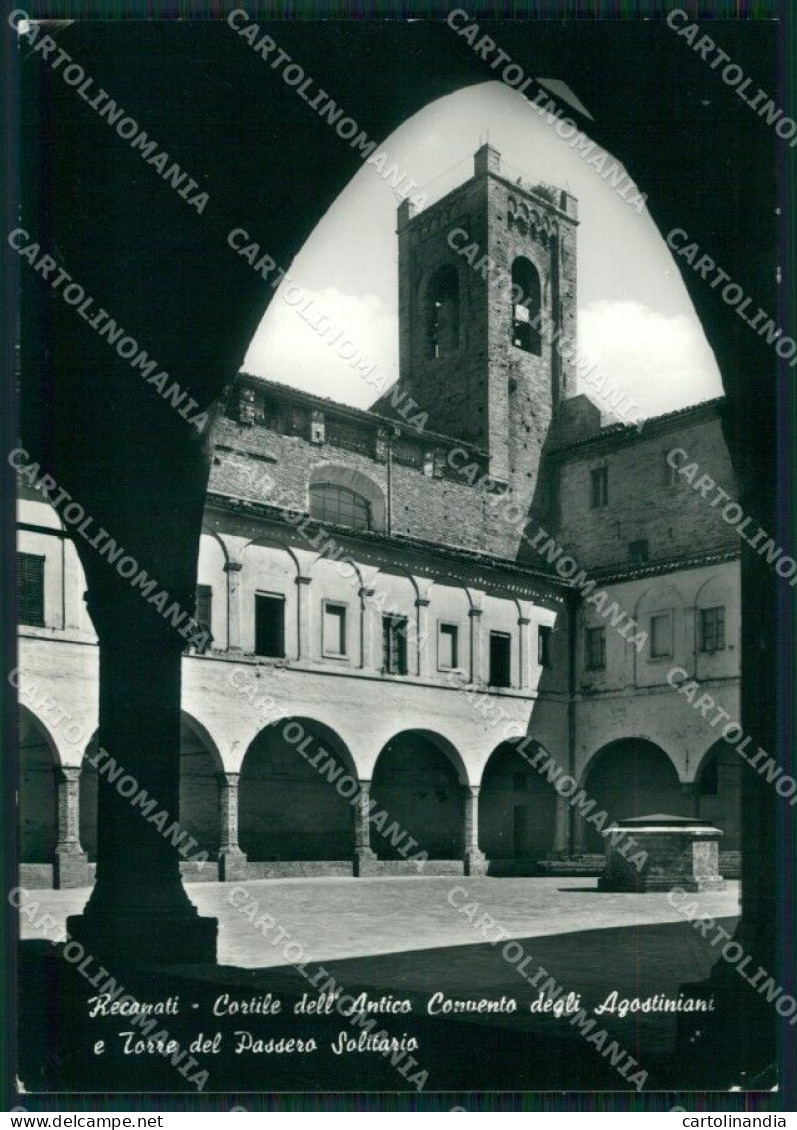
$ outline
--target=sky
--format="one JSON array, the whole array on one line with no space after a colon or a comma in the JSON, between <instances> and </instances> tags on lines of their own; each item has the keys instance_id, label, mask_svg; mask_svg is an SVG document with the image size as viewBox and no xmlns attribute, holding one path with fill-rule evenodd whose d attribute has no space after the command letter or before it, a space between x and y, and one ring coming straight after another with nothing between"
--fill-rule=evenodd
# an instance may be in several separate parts
<instances>
[{"instance_id":1,"label":"sky","mask_svg":"<svg viewBox=\"0 0 797 1130\"><path fill-rule=\"evenodd\" d=\"M580 355L596 365L596 372L629 398L643 417L657 415L722 394L718 368L670 252L645 208L640 216L522 98L498 81L460 90L425 107L379 145L427 198L427 206L473 175L473 153L487 140L500 151L505 175L564 188L578 199L578 346ZM321 311L390 382L398 376L396 190L372 167L364 164L316 227L287 271L319 317ZM377 395L353 365L335 356L335 350L284 299L287 283L282 283L252 340L243 367L246 371L360 408L368 407Z\"/></svg>"}]
</instances>

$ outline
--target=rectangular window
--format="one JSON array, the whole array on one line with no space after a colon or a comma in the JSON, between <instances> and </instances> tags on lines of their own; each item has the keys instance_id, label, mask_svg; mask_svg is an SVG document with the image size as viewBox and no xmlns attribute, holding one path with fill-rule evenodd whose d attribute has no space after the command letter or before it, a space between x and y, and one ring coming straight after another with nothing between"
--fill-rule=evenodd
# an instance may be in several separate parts
<instances>
[{"instance_id":1,"label":"rectangular window","mask_svg":"<svg viewBox=\"0 0 797 1130\"><path fill-rule=\"evenodd\" d=\"M590 499L590 504L592 509L602 508L608 504L608 470L607 466L591 470L590 477L591 490Z\"/></svg>"},{"instance_id":2,"label":"rectangular window","mask_svg":"<svg viewBox=\"0 0 797 1130\"><path fill-rule=\"evenodd\" d=\"M509 687L511 683L511 638L509 634L501 632L490 632L489 668L489 685L496 687Z\"/></svg>"},{"instance_id":3,"label":"rectangular window","mask_svg":"<svg viewBox=\"0 0 797 1130\"><path fill-rule=\"evenodd\" d=\"M280 658L285 657L284 624L284 597L255 594L255 653L262 656Z\"/></svg>"},{"instance_id":4,"label":"rectangular window","mask_svg":"<svg viewBox=\"0 0 797 1130\"><path fill-rule=\"evenodd\" d=\"M652 658L659 658L672 657L673 651L672 614L668 612L651 616L650 625L650 653Z\"/></svg>"},{"instance_id":5,"label":"rectangular window","mask_svg":"<svg viewBox=\"0 0 797 1130\"><path fill-rule=\"evenodd\" d=\"M550 667L552 664L552 637L553 629L549 626L538 626L538 664L542 667Z\"/></svg>"},{"instance_id":6,"label":"rectangular window","mask_svg":"<svg viewBox=\"0 0 797 1130\"><path fill-rule=\"evenodd\" d=\"M18 553L18 617L20 623L36 626L44 626L44 556L25 553Z\"/></svg>"},{"instance_id":7,"label":"rectangular window","mask_svg":"<svg viewBox=\"0 0 797 1130\"><path fill-rule=\"evenodd\" d=\"M332 657L342 657L347 655L347 635L346 631L347 609L345 605L330 603L325 603L323 609L322 642L322 655Z\"/></svg>"},{"instance_id":8,"label":"rectangular window","mask_svg":"<svg viewBox=\"0 0 797 1130\"><path fill-rule=\"evenodd\" d=\"M383 670L387 673L399 675L406 675L408 670L407 665L407 635L408 621L406 617L394 615L384 615L383 620Z\"/></svg>"},{"instance_id":9,"label":"rectangular window","mask_svg":"<svg viewBox=\"0 0 797 1130\"><path fill-rule=\"evenodd\" d=\"M669 451L662 452L662 486L669 487L676 485L678 478L677 470L668 460Z\"/></svg>"},{"instance_id":10,"label":"rectangular window","mask_svg":"<svg viewBox=\"0 0 797 1130\"><path fill-rule=\"evenodd\" d=\"M604 627L587 628L585 636L586 644L586 665L589 670L600 670L606 668L606 632Z\"/></svg>"},{"instance_id":11,"label":"rectangular window","mask_svg":"<svg viewBox=\"0 0 797 1130\"><path fill-rule=\"evenodd\" d=\"M629 553L629 559L632 564L642 564L647 562L649 558L649 544L647 539L640 539L629 543L628 547Z\"/></svg>"},{"instance_id":12,"label":"rectangular window","mask_svg":"<svg viewBox=\"0 0 797 1130\"><path fill-rule=\"evenodd\" d=\"M451 624L440 624L438 636L438 670L450 670L459 667L458 646L458 626Z\"/></svg>"},{"instance_id":13,"label":"rectangular window","mask_svg":"<svg viewBox=\"0 0 797 1130\"><path fill-rule=\"evenodd\" d=\"M725 608L721 606L700 610L700 645L701 652L713 652L725 649Z\"/></svg>"}]
</instances>

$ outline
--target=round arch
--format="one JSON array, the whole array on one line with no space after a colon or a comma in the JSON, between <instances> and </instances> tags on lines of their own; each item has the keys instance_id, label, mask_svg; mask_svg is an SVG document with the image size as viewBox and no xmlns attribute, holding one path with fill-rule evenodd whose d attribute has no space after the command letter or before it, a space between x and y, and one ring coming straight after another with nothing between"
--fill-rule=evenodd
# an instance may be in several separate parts
<instances>
[{"instance_id":1,"label":"round arch","mask_svg":"<svg viewBox=\"0 0 797 1130\"><path fill-rule=\"evenodd\" d=\"M223 769L222 757L215 742L204 725L196 718L183 710L181 714L179 814L180 828L198 843L197 851L207 852L210 857L217 855L221 843L219 777Z\"/></svg>"},{"instance_id":2,"label":"round arch","mask_svg":"<svg viewBox=\"0 0 797 1130\"><path fill-rule=\"evenodd\" d=\"M314 467L309 477L307 486L308 498L308 513L310 509L310 493L313 488L325 486L338 487L360 497L369 505L369 529L382 532L386 526L386 505L384 491L371 477L358 470L340 464L326 463Z\"/></svg>"},{"instance_id":3,"label":"round arch","mask_svg":"<svg viewBox=\"0 0 797 1130\"><path fill-rule=\"evenodd\" d=\"M695 777L697 816L709 821L723 831L723 837L719 845L722 851L737 851L741 849L742 797L742 776L745 764L733 745L721 739L708 748L700 760Z\"/></svg>"},{"instance_id":4,"label":"round arch","mask_svg":"<svg viewBox=\"0 0 797 1130\"><path fill-rule=\"evenodd\" d=\"M221 550L225 564L229 563L230 559L230 553L223 537L214 529L203 523L201 534L209 538L218 544Z\"/></svg>"},{"instance_id":5,"label":"round arch","mask_svg":"<svg viewBox=\"0 0 797 1130\"><path fill-rule=\"evenodd\" d=\"M432 859L456 859L462 856L464 817L464 787L468 781L467 770L459 752L450 740L435 732L423 729L404 730L393 736L381 749L374 766L371 793L376 815L371 826L371 846L381 860L406 858L407 847L411 840ZM379 823L380 812L387 815Z\"/></svg>"},{"instance_id":6,"label":"round arch","mask_svg":"<svg viewBox=\"0 0 797 1130\"><path fill-rule=\"evenodd\" d=\"M311 718L291 716L280 719L261 730L249 745L241 767L239 794L239 844L250 861L324 861L351 860L354 853L354 811L352 800L359 792L356 768L348 747L333 729Z\"/></svg>"},{"instance_id":7,"label":"round arch","mask_svg":"<svg viewBox=\"0 0 797 1130\"><path fill-rule=\"evenodd\" d=\"M451 573L441 573L433 578L427 595L431 596L436 589L445 588L450 588L460 591L464 594L467 601L468 609L472 610L474 606L473 594L471 589L463 579L458 577Z\"/></svg>"},{"instance_id":8,"label":"round arch","mask_svg":"<svg viewBox=\"0 0 797 1130\"><path fill-rule=\"evenodd\" d=\"M262 535L250 539L241 547L239 558L243 563L244 556L248 550L258 547L273 548L284 551L290 560L295 570L297 575L301 572L300 562L293 548L285 541L281 538L273 535Z\"/></svg>"},{"instance_id":9,"label":"round arch","mask_svg":"<svg viewBox=\"0 0 797 1130\"><path fill-rule=\"evenodd\" d=\"M57 802L56 773L61 761L57 745L46 724L26 706L19 703L19 839L20 863L27 864L52 865L57 837Z\"/></svg>"},{"instance_id":10,"label":"round arch","mask_svg":"<svg viewBox=\"0 0 797 1130\"><path fill-rule=\"evenodd\" d=\"M221 755L215 742L203 724L186 711L181 711L179 813L175 814L182 829L197 842L196 852L205 851L211 857L217 854L220 844L219 775L223 768ZM86 748L81 768L79 800L81 844L91 862L96 859L97 837L97 811L98 773L106 759L99 760L97 766L91 764L98 750L99 731L95 731Z\"/></svg>"},{"instance_id":11,"label":"round arch","mask_svg":"<svg viewBox=\"0 0 797 1130\"><path fill-rule=\"evenodd\" d=\"M661 746L645 738L630 737L614 740L597 751L589 760L582 774L581 781L589 799L596 801L593 813L605 811L608 817L603 827L616 820L655 814L692 815L681 789L681 784L674 762ZM606 845L599 828L578 818L581 833L577 838L587 850L602 853Z\"/></svg>"},{"instance_id":12,"label":"round arch","mask_svg":"<svg viewBox=\"0 0 797 1130\"><path fill-rule=\"evenodd\" d=\"M530 763L530 757L544 749L536 741L525 755L518 750L519 738L501 742L492 752L484 768L479 796L479 846L489 860L511 860L531 863L550 854L554 849L556 821L557 795L550 781Z\"/></svg>"}]
</instances>

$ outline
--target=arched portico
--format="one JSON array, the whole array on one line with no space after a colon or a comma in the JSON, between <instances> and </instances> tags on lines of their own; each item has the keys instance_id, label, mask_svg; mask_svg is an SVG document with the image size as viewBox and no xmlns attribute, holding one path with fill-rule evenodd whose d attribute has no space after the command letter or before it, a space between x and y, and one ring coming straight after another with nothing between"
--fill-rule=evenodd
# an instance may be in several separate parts
<instances>
[{"instance_id":1,"label":"arched portico","mask_svg":"<svg viewBox=\"0 0 797 1130\"><path fill-rule=\"evenodd\" d=\"M475 809L478 790L469 786L467 773L460 754L448 739L430 731L419 729L403 731L392 738L383 746L374 767L371 796L374 806L371 821L370 837L371 847L379 860L398 861L420 851L433 860L460 860L478 850L475 840L477 821Z\"/></svg>"},{"instance_id":2,"label":"arched portico","mask_svg":"<svg viewBox=\"0 0 797 1130\"><path fill-rule=\"evenodd\" d=\"M734 747L721 740L708 749L702 759L696 775L695 786L697 814L702 819L708 820L724 833L719 847L722 852L738 852L741 847L741 828L742 812L741 799L744 762Z\"/></svg>"},{"instance_id":3,"label":"arched portico","mask_svg":"<svg viewBox=\"0 0 797 1130\"><path fill-rule=\"evenodd\" d=\"M22 864L52 865L57 837L56 822L56 771L59 761L57 750L45 726L24 706L20 705L20 765L19 788L19 857Z\"/></svg>"},{"instance_id":4,"label":"arched portico","mask_svg":"<svg viewBox=\"0 0 797 1130\"><path fill-rule=\"evenodd\" d=\"M557 822L558 798L553 786L541 768L547 761L539 759L539 769L531 763L531 758L544 751L537 743L527 744L524 750L519 750L517 741L507 741L500 744L491 755L483 772L479 800L479 845L489 861L507 861L533 867L537 860L568 849L566 839L557 843Z\"/></svg>"},{"instance_id":5,"label":"arched portico","mask_svg":"<svg viewBox=\"0 0 797 1130\"><path fill-rule=\"evenodd\" d=\"M209 858L217 858L222 843L223 831L219 817L221 793L226 783L221 756L213 740L202 725L191 716L183 712L181 718L180 753L180 805L179 818L181 830L197 842L196 852L205 852Z\"/></svg>"},{"instance_id":6,"label":"arched portico","mask_svg":"<svg viewBox=\"0 0 797 1130\"><path fill-rule=\"evenodd\" d=\"M595 803L589 815L605 812L607 818L600 824L576 814L575 829L575 849L603 854L605 844L600 831L614 821L657 813L691 815L691 803L685 793L672 760L662 748L647 739L633 737L615 740L596 752L587 764L581 786L587 794L587 803L592 799Z\"/></svg>"},{"instance_id":7,"label":"arched portico","mask_svg":"<svg viewBox=\"0 0 797 1130\"><path fill-rule=\"evenodd\" d=\"M360 789L354 762L346 745L334 731L322 723L304 717L281 719L260 732L249 746L241 766L239 800L239 847L251 863L293 864L346 862L349 868L355 852L355 808Z\"/></svg>"},{"instance_id":8,"label":"arched portico","mask_svg":"<svg viewBox=\"0 0 797 1130\"><path fill-rule=\"evenodd\" d=\"M78 783L80 768L63 764L56 744L46 725L24 705L20 704L19 847L23 876L39 885L69 887L83 885L87 880L86 857L80 843Z\"/></svg>"},{"instance_id":9,"label":"arched portico","mask_svg":"<svg viewBox=\"0 0 797 1130\"><path fill-rule=\"evenodd\" d=\"M223 838L223 822L220 818L220 803L226 780L220 755L213 739L197 719L183 711L180 726L180 763L179 812L169 813L168 828L175 821L179 821L180 846L187 845L182 853L184 862L201 852L205 858L214 860L218 857ZM98 772L104 772L109 779L115 775L110 767L111 751L100 753L99 738L96 732L87 747L80 773L79 792L79 817L81 841L91 862L96 861ZM152 818L161 810L160 798L154 796L155 805L152 809L139 805L142 819ZM213 877L212 871L191 874L191 878Z\"/></svg>"}]
</instances>

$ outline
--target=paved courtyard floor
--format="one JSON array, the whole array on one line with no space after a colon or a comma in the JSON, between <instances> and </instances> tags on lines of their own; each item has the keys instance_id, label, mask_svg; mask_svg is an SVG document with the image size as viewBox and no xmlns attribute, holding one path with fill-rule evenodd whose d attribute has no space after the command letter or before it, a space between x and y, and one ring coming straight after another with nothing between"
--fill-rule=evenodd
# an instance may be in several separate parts
<instances>
[{"instance_id":1,"label":"paved courtyard floor","mask_svg":"<svg viewBox=\"0 0 797 1130\"><path fill-rule=\"evenodd\" d=\"M240 884L205 883L187 884L187 890L201 914L219 918L219 964L263 968L285 965L281 946L275 948L229 901L230 892L239 885L301 945L313 961L326 961L479 944L496 937L495 931L483 936L457 908L478 902L478 916L485 912L513 938L522 939L614 928L685 922L663 893L599 893L596 878L559 878L421 877L315 878L252 881ZM90 892L85 889L34 891L35 901L60 922L81 910ZM739 883L730 881L725 891L699 894L700 909L715 918L733 918L739 913ZM22 919L22 939L39 937L26 918Z\"/></svg>"},{"instance_id":2,"label":"paved courtyard floor","mask_svg":"<svg viewBox=\"0 0 797 1130\"><path fill-rule=\"evenodd\" d=\"M241 1018L218 1019L213 1003L223 992L238 1001L273 993L286 1002L284 1021L259 1018L242 1022L257 1032L319 1034L321 1046L308 1071L301 1057L237 1055L225 1028L225 1057L211 1057L214 1077L224 1089L321 1090L395 1089L410 1086L381 1057L334 1054L342 1020L294 1016L292 1002L319 995L295 960L314 973L321 964L345 993L408 999L412 1015L378 1017L392 1035L407 1031L418 1039L418 1055L434 1089L481 1088L588 1089L592 1087L627 1088L632 1083L567 1021L530 1009L541 990L528 979L542 968L594 1018L611 992L626 999L699 994L721 956L670 904L665 894L601 894L593 878L383 877L262 880L237 884L199 883L186 888L201 913L219 919L218 964L122 971L121 980L140 1000L158 999L174 991L187 1005L185 1040L221 1027L241 1027ZM649 1071L651 1085L666 1087L695 1063L703 1081L716 1069L718 1086L735 1077L716 1064L717 1037L698 1016L686 1035L673 1011L601 1015L611 1046ZM114 1071L139 1072L140 1089L173 1089L175 1072L153 1083L151 1062L131 1063L130 1057L91 1054L98 1031L86 1023L82 1005L67 1016L84 1024L74 1030L74 1076L56 1072L55 1089L70 1089L70 1077L85 1085L88 1071L97 1090L113 1089ZM22 917L23 939L30 939L26 995L32 1016L60 999L46 986L67 971L63 962L41 967L29 919ZM701 910L733 933L739 909L737 883L729 883L726 890L693 896ZM486 1014L442 1015L428 1008L437 993L453 1000L516 1000L516 1009ZM81 910L89 890L34 891L30 897L59 921ZM503 928L512 941L513 957L506 956L494 930L486 935L472 924L484 913ZM24 1061L30 1081L45 1077L38 1039L32 1038ZM260 914L270 915L286 933L276 946L255 924ZM731 1023L726 1000L718 998L717 1021ZM228 899L239 886L237 901L250 915L237 911ZM78 979L78 992L93 993ZM109 1047L119 1038L110 1030Z\"/></svg>"}]
</instances>

